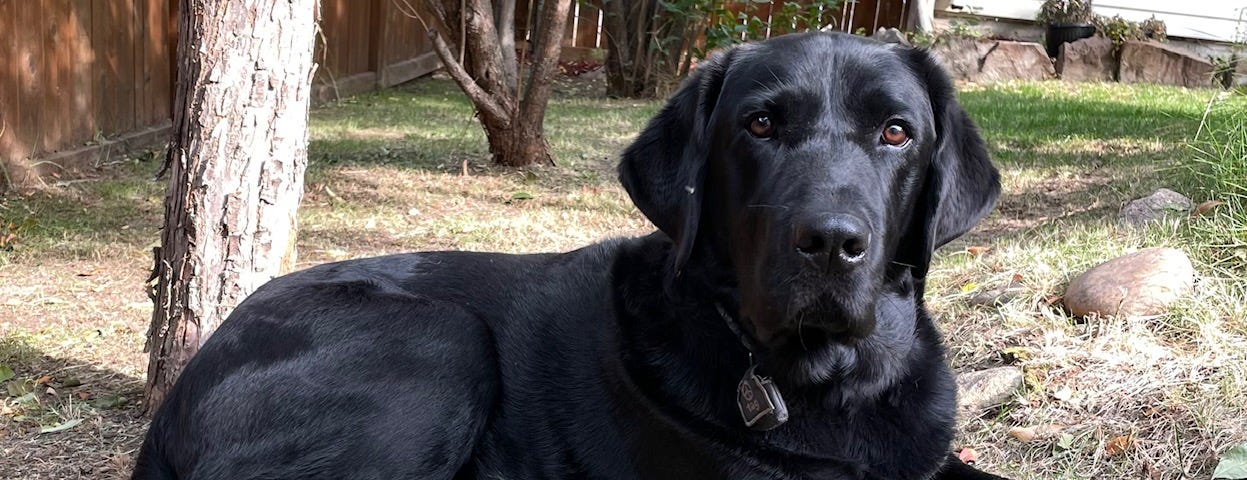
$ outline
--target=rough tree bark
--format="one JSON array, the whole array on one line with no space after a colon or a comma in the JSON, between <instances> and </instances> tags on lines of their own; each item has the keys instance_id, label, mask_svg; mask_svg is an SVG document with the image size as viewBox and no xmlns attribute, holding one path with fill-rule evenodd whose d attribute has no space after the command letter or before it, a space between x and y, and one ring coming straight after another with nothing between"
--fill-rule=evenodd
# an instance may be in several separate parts
<instances>
[{"instance_id":1,"label":"rough tree bark","mask_svg":"<svg viewBox=\"0 0 1247 480\"><path fill-rule=\"evenodd\" d=\"M161 402L184 365L240 300L293 263L297 207L301 197L306 164L307 121L314 64L313 51L319 7L318 0L181 0L179 7L178 82L174 111L174 136L164 165L170 175L165 205L165 220L152 274L154 310L145 350L150 353L145 410L151 414Z\"/></svg>"},{"instance_id":2,"label":"rough tree bark","mask_svg":"<svg viewBox=\"0 0 1247 480\"><path fill-rule=\"evenodd\" d=\"M541 2L537 17L539 28L533 30L529 46L531 63L526 76L520 72L514 45L514 19L515 0L426 0L425 5L433 20L428 33L433 42L435 51L450 75L470 99L477 110L477 116L486 132L490 150L494 162L510 166L520 166L539 163L554 164L543 130L544 117L551 90L551 81L556 71L564 33L572 0L546 0ZM464 42L466 60L461 63L451 51L447 39L452 43Z\"/></svg>"}]
</instances>

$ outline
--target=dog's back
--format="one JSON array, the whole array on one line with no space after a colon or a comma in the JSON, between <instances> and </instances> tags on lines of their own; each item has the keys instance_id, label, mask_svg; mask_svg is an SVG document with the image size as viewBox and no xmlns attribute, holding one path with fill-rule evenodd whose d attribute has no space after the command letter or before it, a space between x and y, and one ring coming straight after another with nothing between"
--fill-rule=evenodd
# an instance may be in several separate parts
<instances>
[{"instance_id":1,"label":"dog's back","mask_svg":"<svg viewBox=\"0 0 1247 480\"><path fill-rule=\"evenodd\" d=\"M278 278L258 290L231 315L191 361L155 417L136 463L134 479L202 478L450 478L466 460L496 401L500 373L523 380L526 367L556 363L532 358L534 343L557 345L551 338L572 328L557 321L600 317L580 314L577 310L606 310L611 245L606 244L562 255L514 255L455 253L397 255L324 265Z\"/></svg>"}]
</instances>

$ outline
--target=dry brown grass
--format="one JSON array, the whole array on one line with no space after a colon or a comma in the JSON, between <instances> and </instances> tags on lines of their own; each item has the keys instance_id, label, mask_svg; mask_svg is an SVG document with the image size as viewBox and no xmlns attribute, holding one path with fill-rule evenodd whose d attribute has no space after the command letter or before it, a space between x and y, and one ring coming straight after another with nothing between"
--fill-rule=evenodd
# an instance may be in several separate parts
<instances>
[{"instance_id":1,"label":"dry brown grass","mask_svg":"<svg viewBox=\"0 0 1247 480\"><path fill-rule=\"evenodd\" d=\"M1006 178L1000 208L977 230L945 250L935 265L929 288L930 306L942 319L956 369L967 370L1008 363L1024 367L1028 385L1011 403L967 422L957 443L977 449L984 468L1009 471L1018 479L1207 478L1218 452L1247 439L1243 394L1247 389L1247 319L1244 282L1216 275L1201 262L1199 288L1172 313L1161 318L1075 320L1060 312L1058 300L1070 278L1096 263L1137 248L1165 245L1182 248L1202 259L1180 221L1141 232L1121 231L1112 220L1121 203L1172 180L1162 169L1186 154L1181 144L1194 130L1205 93L1147 87L1091 86L1070 90L1060 84L1018 84L976 88L962 96L969 111L979 120ZM658 103L594 99L578 87L552 104L549 128L560 166L516 171L484 165L484 142L466 104L449 82L427 81L352 99L313 112L312 163L302 210L299 265L412 250L458 249L515 252L567 250L611 236L643 234L651 228L614 182L613 159L655 110ZM155 170L151 162L132 162L107 171L88 182L54 185L31 196L0 198L3 222L19 224L16 241L0 253L0 363L12 366L18 382L49 377L27 400L3 391L5 410L0 416L0 478L122 478L146 423L136 416L146 357L140 352L151 309L142 288L159 219L162 185L143 180ZM998 307L974 306L969 300L977 292L1017 280L1023 293ZM1062 429L1024 444L1008 436L1011 427L1060 425ZM62 433L38 434L38 428L76 418L83 422ZM1126 451L1109 456L1105 446L1116 437L1132 437ZM93 407L90 402L121 396L127 401ZM967 244L991 247L977 257L965 251ZM71 377L83 386L64 386Z\"/></svg>"}]
</instances>

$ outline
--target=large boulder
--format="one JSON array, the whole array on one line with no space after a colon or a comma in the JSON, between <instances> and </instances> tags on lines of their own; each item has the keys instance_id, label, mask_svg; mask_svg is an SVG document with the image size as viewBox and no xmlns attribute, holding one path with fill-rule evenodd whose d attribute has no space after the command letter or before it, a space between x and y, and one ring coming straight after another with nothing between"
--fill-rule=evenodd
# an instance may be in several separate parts
<instances>
[{"instance_id":1,"label":"large boulder","mask_svg":"<svg viewBox=\"0 0 1247 480\"><path fill-rule=\"evenodd\" d=\"M936 44L929 50L954 80L976 82L1011 80L1037 80L1054 78L1055 71L1051 61L1047 56L1042 46L1036 43L992 40L980 40L969 38L957 38Z\"/></svg>"},{"instance_id":2,"label":"large boulder","mask_svg":"<svg viewBox=\"0 0 1247 480\"><path fill-rule=\"evenodd\" d=\"M930 52L946 71L953 80L974 82L978 81L983 58L993 47L995 42L980 41L971 38L954 38L938 43L930 48Z\"/></svg>"},{"instance_id":3,"label":"large boulder","mask_svg":"<svg viewBox=\"0 0 1247 480\"><path fill-rule=\"evenodd\" d=\"M1062 44L1056 62L1056 71L1061 79L1072 81L1097 81L1112 82L1118 69L1118 62L1114 54L1114 48L1111 40L1105 37L1095 36L1068 43Z\"/></svg>"},{"instance_id":4,"label":"large boulder","mask_svg":"<svg viewBox=\"0 0 1247 480\"><path fill-rule=\"evenodd\" d=\"M990 50L984 55L981 65L979 75L980 81L1023 80L1042 80L1054 78L1055 74L1054 67L1043 46L1032 42L996 41Z\"/></svg>"},{"instance_id":5,"label":"large boulder","mask_svg":"<svg viewBox=\"0 0 1247 480\"><path fill-rule=\"evenodd\" d=\"M1118 317L1151 316L1165 313L1170 305L1183 295L1192 290L1194 282L1194 269L1188 257L1180 250L1169 248L1148 248L1105 262L1085 272L1069 283L1064 299L1064 303L1069 312L1077 316L1097 315L1103 317L1111 316Z\"/></svg>"},{"instance_id":6,"label":"large boulder","mask_svg":"<svg viewBox=\"0 0 1247 480\"><path fill-rule=\"evenodd\" d=\"M1172 46L1154 42L1138 41L1127 41L1121 48L1118 80L1123 83L1151 83L1191 87L1208 87L1213 85L1214 67L1212 63Z\"/></svg>"}]
</instances>

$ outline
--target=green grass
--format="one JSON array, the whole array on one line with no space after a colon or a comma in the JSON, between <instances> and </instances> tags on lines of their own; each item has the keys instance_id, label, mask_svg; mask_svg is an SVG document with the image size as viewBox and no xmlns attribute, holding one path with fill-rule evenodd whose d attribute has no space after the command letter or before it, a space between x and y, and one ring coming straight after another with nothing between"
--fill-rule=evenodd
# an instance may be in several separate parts
<instances>
[{"instance_id":1,"label":"green grass","mask_svg":"<svg viewBox=\"0 0 1247 480\"><path fill-rule=\"evenodd\" d=\"M1142 469L1159 472L1159 478L1207 478L1219 452L1244 440L1247 412L1242 400L1247 393L1247 323L1244 273L1225 260L1242 240L1243 133L1241 98L1218 99L1205 119L1205 108L1218 92L1161 87L1044 82L992 85L962 93L963 104L980 125L1003 175L1005 192L995 213L964 241L946 249L932 270L930 305L942 318L950 339L955 366L966 370L1012 362L1026 371L1027 387L1015 406L969 423L961 441L976 448L988 463L1015 472L1021 478L1137 478ZM1197 288L1166 315L1147 319L1071 319L1060 307L1067 282L1094 265L1137 249L1158 246L1178 248L1191 255L1198 272ZM1207 216L1176 215L1143 229L1122 228L1116 217L1121 205L1163 186L1191 196L1196 203L1214 199L1227 202ZM976 293L1017 282L1023 293L992 308L969 303ZM1023 443L1008 437L1009 428L1063 425L1062 434ZM1135 439L1127 452L1109 456L1105 444L1119 435ZM969 244L989 247L987 253L974 257L957 248ZM1005 351L1024 352L1021 359L1006 360Z\"/></svg>"},{"instance_id":2,"label":"green grass","mask_svg":"<svg viewBox=\"0 0 1247 480\"><path fill-rule=\"evenodd\" d=\"M948 337L953 365L962 372L1011 362L1025 370L1028 387L1006 406L966 422L957 443L977 449L981 466L1032 479L1139 478L1142 470L1159 472L1159 478L1207 478L1219 453L1247 437L1247 284L1243 267L1247 252L1243 98L1218 98L1216 92L1166 87L1032 82L975 86L961 93L962 104L980 126L1003 176L1004 192L994 213L977 229L940 252L928 283L929 301ZM610 236L643 234L652 228L616 184L614 159L661 105L655 101L606 100L582 94L556 95L549 108L546 131L558 165L507 170L489 165L484 137L468 103L450 81L420 81L317 108L312 112L306 193L300 212L299 265L401 251L451 249L521 252L568 250ZM13 366L19 382L86 365L101 381L97 397L132 396L146 363L140 351L150 312L141 288L161 219L164 181L151 181L157 162L132 160L87 181L56 182L29 195L0 197L0 239L15 235L0 247L0 362ZM1198 288L1165 316L1142 319L1072 319L1059 308L1066 284L1085 269L1124 253L1152 246L1178 247L1191 255L1199 271ZM123 415L45 395L37 405L5 399L26 417L22 422L0 423L0 431L52 425L64 419L113 419L92 431L125 432L95 451L76 452L81 426L57 436L24 436L14 459L56 443L97 465L127 451L143 424ZM1176 216L1143 229L1124 229L1115 219L1122 204L1161 187L1224 204L1201 217ZM1017 282L1020 294L994 307L971 304L976 293ZM1009 428L1062 425L1061 433L1022 443L1008 436ZM1106 442L1121 435L1133 435L1133 447L1122 455L1105 455Z\"/></svg>"}]
</instances>

